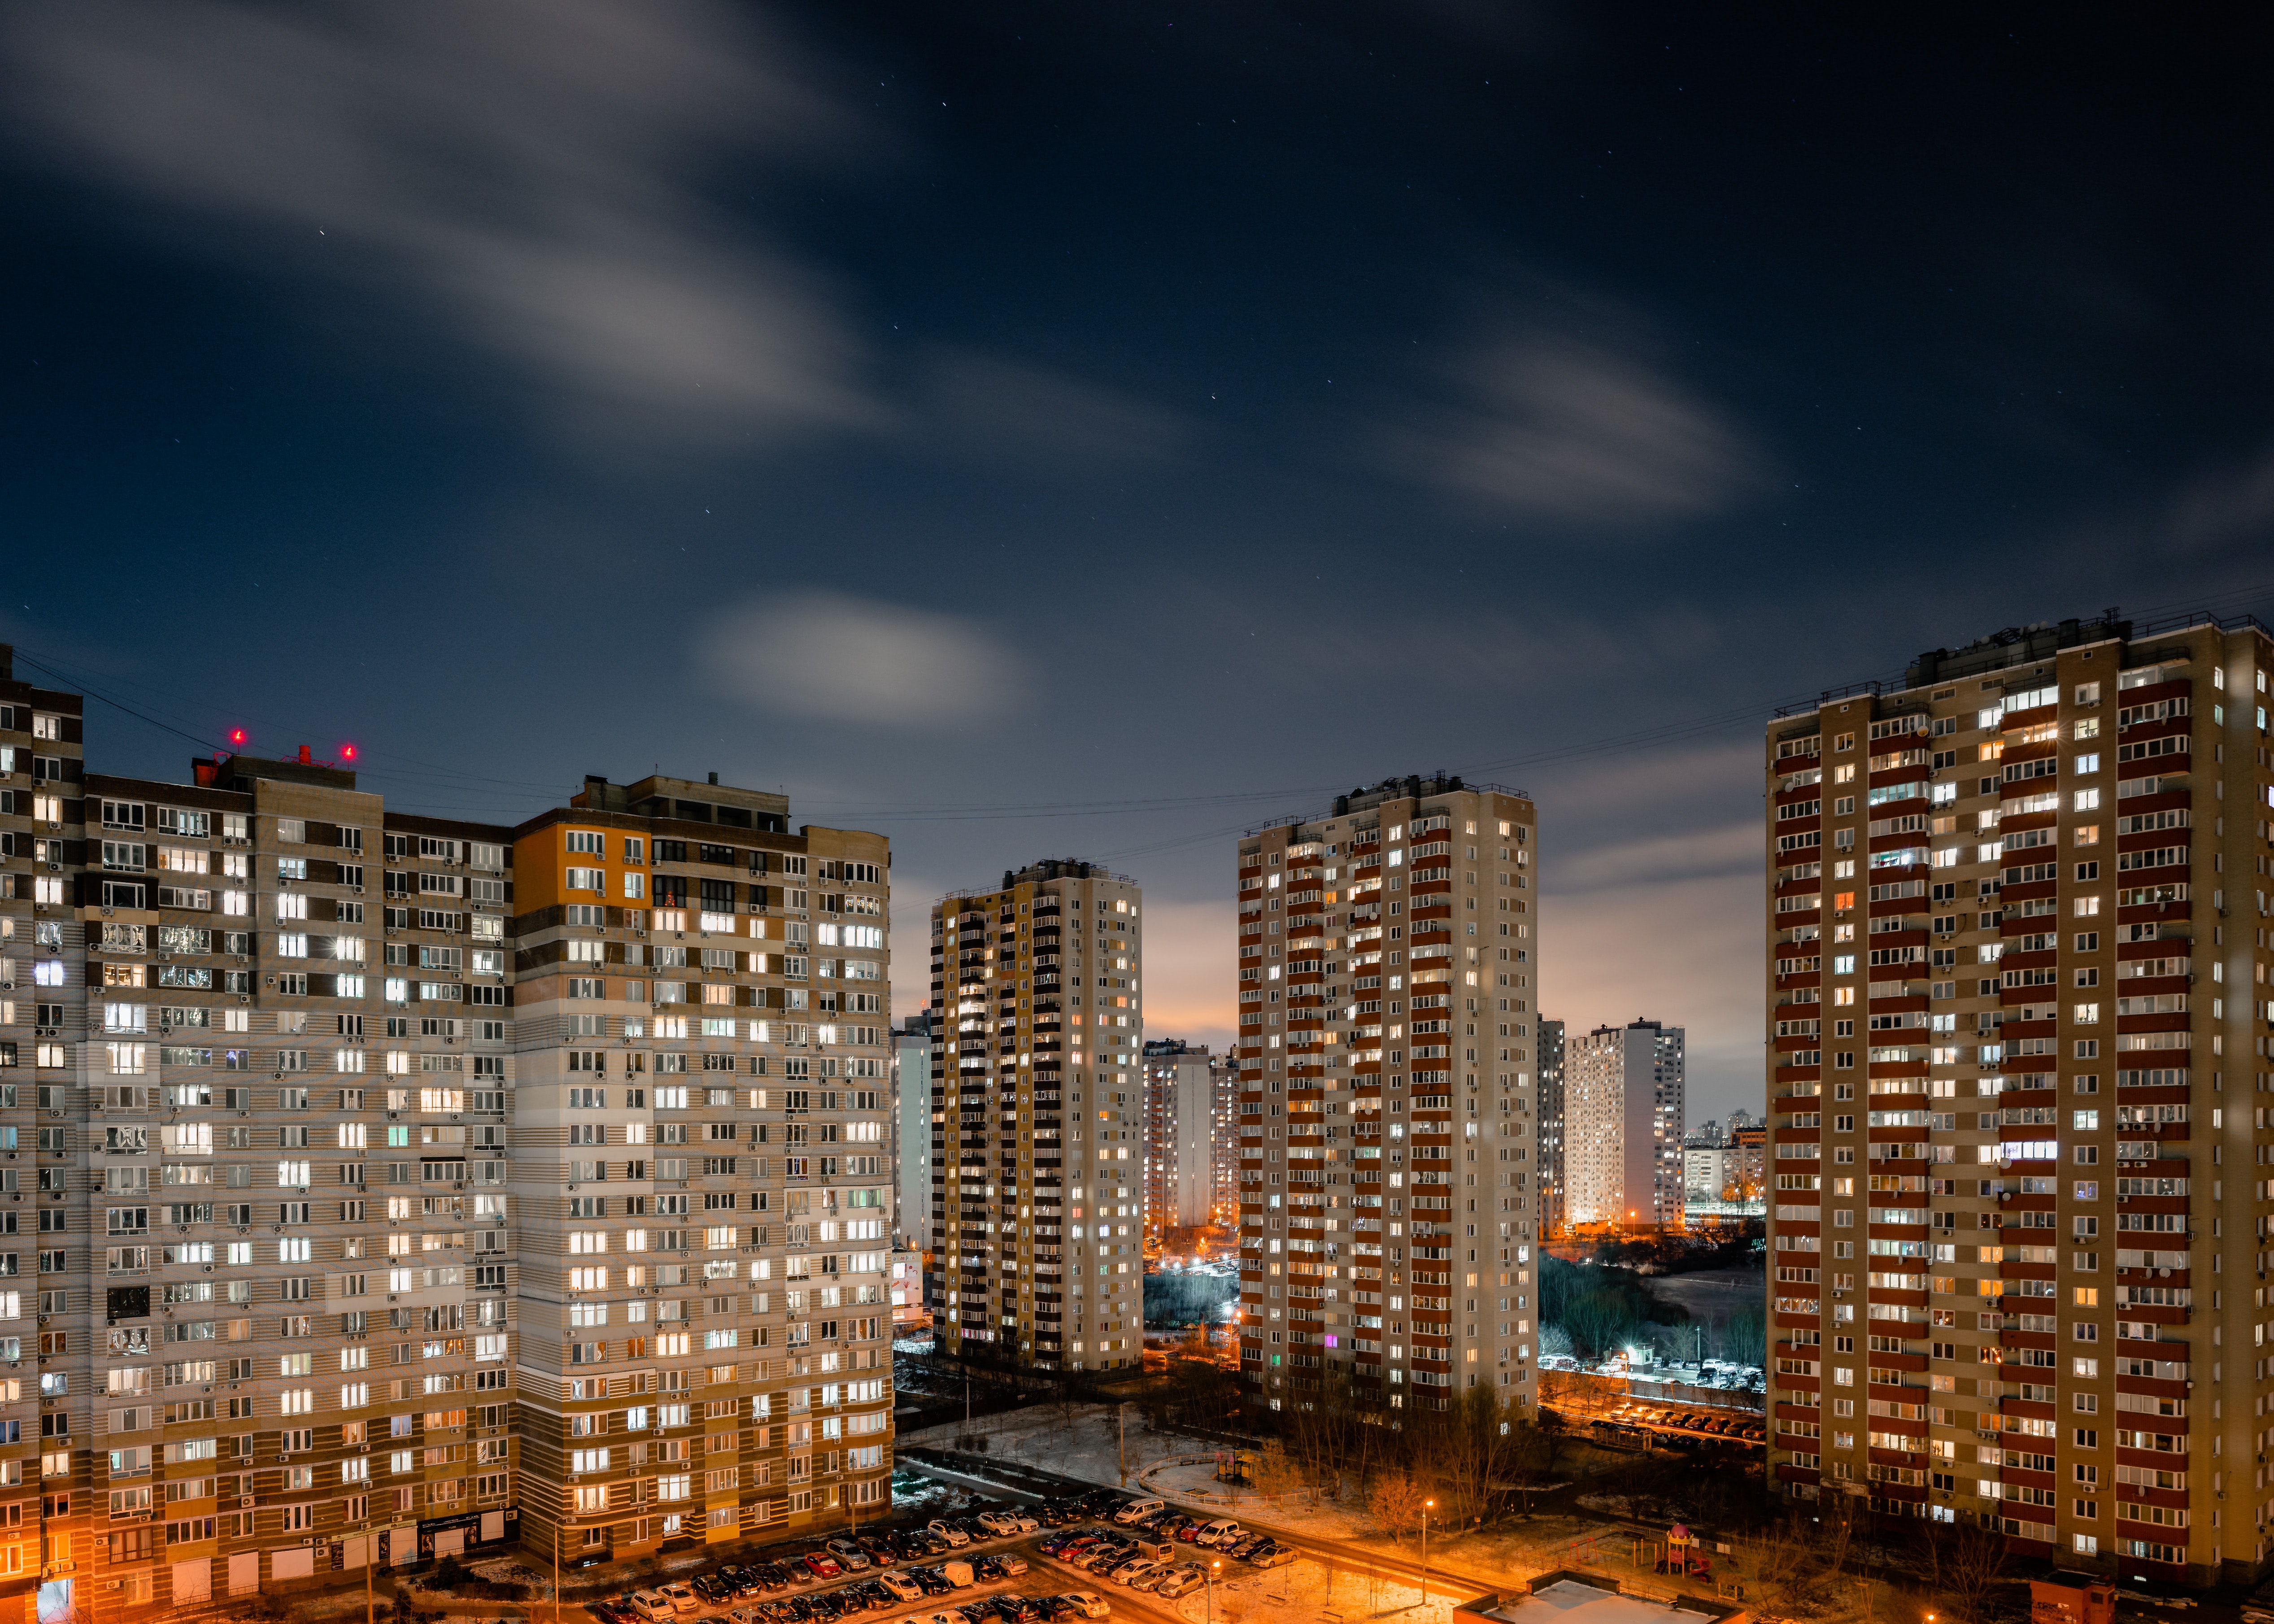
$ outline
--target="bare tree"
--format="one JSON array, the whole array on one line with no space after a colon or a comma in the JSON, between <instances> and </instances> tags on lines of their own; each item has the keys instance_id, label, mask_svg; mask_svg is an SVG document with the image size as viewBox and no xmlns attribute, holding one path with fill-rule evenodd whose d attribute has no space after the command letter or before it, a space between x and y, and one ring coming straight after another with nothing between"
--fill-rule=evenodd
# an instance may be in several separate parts
<instances>
[{"instance_id":1,"label":"bare tree","mask_svg":"<svg viewBox=\"0 0 2274 1624\"><path fill-rule=\"evenodd\" d=\"M1376 1471L1368 1493L1368 1512L1378 1525L1400 1545L1404 1535L1419 1528L1426 1501L1432 1498L1431 1485L1427 1479L1401 1466Z\"/></svg>"},{"instance_id":2,"label":"bare tree","mask_svg":"<svg viewBox=\"0 0 2274 1624\"><path fill-rule=\"evenodd\" d=\"M1949 1535L1943 1542L1940 1563L1942 1587L1960 1617L1975 1624L1982 1624L1988 1594L2002 1575L2008 1557L2006 1539L1999 1530L1983 1520L1970 1519L1950 1526Z\"/></svg>"},{"instance_id":3,"label":"bare tree","mask_svg":"<svg viewBox=\"0 0 2274 1624\"><path fill-rule=\"evenodd\" d=\"M1784 1517L1769 1522L1740 1548L1758 1583L1781 1592L1795 1584L1805 1571L1813 1538L1796 1508Z\"/></svg>"},{"instance_id":4,"label":"bare tree","mask_svg":"<svg viewBox=\"0 0 2274 1624\"><path fill-rule=\"evenodd\" d=\"M1269 1500L1279 1500L1302 1485L1302 1474L1299 1466L1277 1440L1267 1443L1257 1455L1255 1469L1255 1485L1258 1492Z\"/></svg>"}]
</instances>

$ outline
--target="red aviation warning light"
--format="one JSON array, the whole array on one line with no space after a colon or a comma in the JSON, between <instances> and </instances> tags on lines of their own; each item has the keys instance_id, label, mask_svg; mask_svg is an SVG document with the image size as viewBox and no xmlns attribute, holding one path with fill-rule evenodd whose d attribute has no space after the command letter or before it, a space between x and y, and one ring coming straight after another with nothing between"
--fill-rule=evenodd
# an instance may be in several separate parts
<instances>
[{"instance_id":1,"label":"red aviation warning light","mask_svg":"<svg viewBox=\"0 0 2274 1624\"><path fill-rule=\"evenodd\" d=\"M342 746L342 759L346 762L353 762L357 757L358 751L356 746L351 743L346 743Z\"/></svg>"},{"instance_id":2,"label":"red aviation warning light","mask_svg":"<svg viewBox=\"0 0 2274 1624\"><path fill-rule=\"evenodd\" d=\"M229 736L229 742L235 747L241 747L245 743L247 736L244 728L232 729Z\"/></svg>"}]
</instances>

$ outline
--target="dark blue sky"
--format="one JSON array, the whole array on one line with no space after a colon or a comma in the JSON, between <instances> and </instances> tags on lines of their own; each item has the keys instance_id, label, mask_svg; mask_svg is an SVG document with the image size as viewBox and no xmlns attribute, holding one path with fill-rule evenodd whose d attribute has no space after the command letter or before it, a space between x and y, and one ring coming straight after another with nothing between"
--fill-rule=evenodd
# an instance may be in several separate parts
<instances>
[{"instance_id":1,"label":"dark blue sky","mask_svg":"<svg viewBox=\"0 0 2274 1624\"><path fill-rule=\"evenodd\" d=\"M905 927L935 894L1043 853L1102 856L1148 886L1154 1034L1225 1035L1231 833L1367 778L1442 767L1529 788L1543 807L1548 1009L1582 1025L1644 1014L1690 1026L1699 1116L1759 1095L1758 730L1765 708L2007 624L2098 611L2274 606L2266 41L2219 13L2125 22L2048 6L1881 13L1440 4L1393 6L233 6L197 0L157 9L27 3L0 21L8 110L4 637L101 695L90 748L108 765L161 774L239 725L260 750L358 742L370 782L418 808L514 819L599 773L673 771L787 787L797 816L891 832Z\"/></svg>"}]
</instances>

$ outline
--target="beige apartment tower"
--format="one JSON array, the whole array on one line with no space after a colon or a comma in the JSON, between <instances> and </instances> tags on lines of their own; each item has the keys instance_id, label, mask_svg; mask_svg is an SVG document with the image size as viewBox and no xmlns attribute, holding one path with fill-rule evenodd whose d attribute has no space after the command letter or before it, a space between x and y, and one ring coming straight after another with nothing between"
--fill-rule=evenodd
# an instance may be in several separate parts
<instances>
[{"instance_id":1,"label":"beige apartment tower","mask_svg":"<svg viewBox=\"0 0 2274 1624\"><path fill-rule=\"evenodd\" d=\"M1327 812L1252 831L1236 845L1241 1080L1242 1368L1258 1402L1275 1409L1348 1402L1389 1419L1400 1408L1443 1408L1468 1387L1490 1387L1504 1402L1532 1403L1537 1150L1533 1029L1538 968L1536 827L1532 802L1517 792L1439 777L1392 779L1337 799Z\"/></svg>"},{"instance_id":2,"label":"beige apartment tower","mask_svg":"<svg viewBox=\"0 0 2274 1624\"><path fill-rule=\"evenodd\" d=\"M220 756L177 783L87 772L77 697L11 680L0 657L0 1145L24 1159L0 1221L0 1416L22 1450L1 1455L0 1597L42 1582L100 1620L353 1579L358 1568L519 1545L538 1562L820 1526L886 1500L891 1462L885 1026L888 856L880 836L809 827L791 833L780 798L680 779L606 784L515 828L427 817L390 807L343 763Z\"/></svg>"},{"instance_id":3,"label":"beige apartment tower","mask_svg":"<svg viewBox=\"0 0 2274 1624\"><path fill-rule=\"evenodd\" d=\"M950 894L932 910L934 1051L932 1245L945 1280L938 1332L944 1350L1054 1370L1120 1370L1141 1360L1146 1090L1141 1067L1141 892L1133 881L1084 861L1048 860L1005 875L998 888Z\"/></svg>"},{"instance_id":4,"label":"beige apartment tower","mask_svg":"<svg viewBox=\"0 0 2274 1624\"><path fill-rule=\"evenodd\" d=\"M1684 1029L1638 1019L1623 1027L1606 1026L1565 1039L1563 1052L1563 1198L1570 1223L1637 1229L1674 1229L1682 1227L1685 1191L1682 1145L1686 1119Z\"/></svg>"},{"instance_id":5,"label":"beige apartment tower","mask_svg":"<svg viewBox=\"0 0 2274 1624\"><path fill-rule=\"evenodd\" d=\"M2269 1100L2269 678L2274 640L2251 620L2137 624L2106 618L2037 626L1919 658L1901 680L1846 688L1770 725L1766 745L1770 1031L1773 1479L1793 1496L1864 1495L1888 1514L1994 1526L2019 1553L2163 1583L2256 1577L2268 1559L2266 1441L2274 1384L2266 1343L2274 1106Z\"/></svg>"},{"instance_id":6,"label":"beige apartment tower","mask_svg":"<svg viewBox=\"0 0 2274 1624\"><path fill-rule=\"evenodd\" d=\"M521 1249L519 1380L526 1545L578 1555L635 1553L681 1538L716 1542L871 1514L888 1500L891 1402L889 1278L894 1181L886 1150L892 1101L889 1043L889 849L881 835L790 823L785 797L718 785L659 777L624 786L590 777L582 793L514 830L516 1047L515 1187Z\"/></svg>"}]
</instances>

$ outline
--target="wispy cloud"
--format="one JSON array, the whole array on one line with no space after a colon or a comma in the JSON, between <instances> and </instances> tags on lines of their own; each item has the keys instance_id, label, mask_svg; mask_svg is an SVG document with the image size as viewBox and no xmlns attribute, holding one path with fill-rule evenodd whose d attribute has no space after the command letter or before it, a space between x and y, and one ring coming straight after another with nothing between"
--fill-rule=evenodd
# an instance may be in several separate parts
<instances>
[{"instance_id":1,"label":"wispy cloud","mask_svg":"<svg viewBox=\"0 0 2274 1624\"><path fill-rule=\"evenodd\" d=\"M698 661L729 697L792 719L910 726L978 718L1006 710L1017 697L1020 665L979 623L966 618L820 590L779 594L717 615L697 642Z\"/></svg>"},{"instance_id":2,"label":"wispy cloud","mask_svg":"<svg viewBox=\"0 0 2274 1624\"><path fill-rule=\"evenodd\" d=\"M1552 877L1554 890L1560 892L1591 891L1608 886L1751 870L1757 876L1763 864L1763 837L1758 821L1748 821L1675 835L1657 836L1588 849L1555 865L1552 876L1543 870L1543 883Z\"/></svg>"},{"instance_id":3,"label":"wispy cloud","mask_svg":"<svg viewBox=\"0 0 2274 1624\"><path fill-rule=\"evenodd\" d=\"M2248 462L2191 479L2180 489L2170 504L2164 528L2170 545L2187 552L2218 552L2244 542L2263 549L2274 527L2274 446L2269 446Z\"/></svg>"},{"instance_id":4,"label":"wispy cloud","mask_svg":"<svg viewBox=\"0 0 2274 1624\"><path fill-rule=\"evenodd\" d=\"M0 21L21 141L65 173L94 171L165 207L160 219L236 222L236 233L198 232L200 245L265 269L288 265L349 284L359 297L409 297L440 325L437 342L486 351L515 369L533 410L609 439L745 438L754 430L869 421L876 412L859 379L861 356L824 286L778 244L722 214L697 184L727 154L743 189L777 184L791 154L843 154L862 136L750 10L689 3L623 6L591 0L489 0L471 7L418 0L374 7L271 6L190 0L158 8L33 1Z\"/></svg>"},{"instance_id":5,"label":"wispy cloud","mask_svg":"<svg viewBox=\"0 0 2274 1624\"><path fill-rule=\"evenodd\" d=\"M943 347L929 355L919 381L922 432L933 447L960 462L1011 462L1038 470L1156 462L1178 454L1187 443L1187 427L1181 419L1133 395L1057 371L965 349Z\"/></svg>"},{"instance_id":6,"label":"wispy cloud","mask_svg":"<svg viewBox=\"0 0 2274 1624\"><path fill-rule=\"evenodd\" d=\"M1607 345L1536 334L1499 342L1448 370L1440 400L1414 409L1380 438L1382 454L1397 471L1487 507L1520 515L1598 530L1621 530L1704 515L1727 508L1762 478L1762 455L1733 422L1666 373Z\"/></svg>"}]
</instances>

